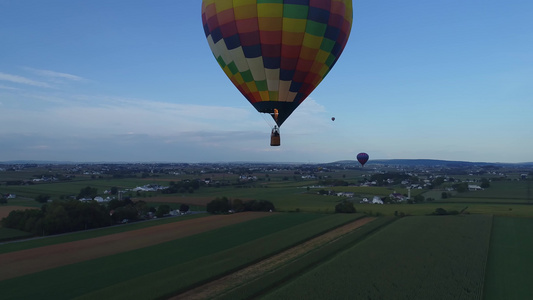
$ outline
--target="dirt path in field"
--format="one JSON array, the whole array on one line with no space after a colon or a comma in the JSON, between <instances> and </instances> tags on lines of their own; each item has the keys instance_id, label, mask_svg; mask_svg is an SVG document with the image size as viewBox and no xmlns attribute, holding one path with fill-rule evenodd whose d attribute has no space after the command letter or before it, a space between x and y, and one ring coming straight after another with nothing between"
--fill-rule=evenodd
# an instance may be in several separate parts
<instances>
[{"instance_id":1,"label":"dirt path in field","mask_svg":"<svg viewBox=\"0 0 533 300\"><path fill-rule=\"evenodd\" d=\"M8 253L0 254L0 281L57 267L128 251L158 244L215 229L221 227L271 215L270 213L247 212L228 215L214 215L141 229L89 239L36 248Z\"/></svg>"},{"instance_id":2,"label":"dirt path in field","mask_svg":"<svg viewBox=\"0 0 533 300\"><path fill-rule=\"evenodd\" d=\"M269 258L231 274L193 289L171 298L171 300L186 299L190 300L197 299L211 299L230 289L237 287L243 284L277 268L316 248L331 242L352 231L374 220L375 218L366 217L340 227L287 250Z\"/></svg>"}]
</instances>

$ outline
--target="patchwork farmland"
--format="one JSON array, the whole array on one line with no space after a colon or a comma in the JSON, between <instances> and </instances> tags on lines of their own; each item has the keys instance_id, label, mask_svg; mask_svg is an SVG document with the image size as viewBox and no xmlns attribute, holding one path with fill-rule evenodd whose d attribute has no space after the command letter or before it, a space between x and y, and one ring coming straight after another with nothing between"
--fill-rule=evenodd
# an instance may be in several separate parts
<instances>
[{"instance_id":1,"label":"patchwork farmland","mask_svg":"<svg viewBox=\"0 0 533 300\"><path fill-rule=\"evenodd\" d=\"M388 193L401 191L401 186L377 187L350 186L327 187L335 192L354 193L352 202L358 213L352 214L333 213L336 205L347 199L333 195L321 194L325 189L320 180L302 181L288 176L294 170L270 172L260 181L200 188L196 191L170 195L153 192L138 192L133 194L135 201L143 200L149 206L167 205L174 210L185 204L201 212L212 199L222 196L240 200L265 199L275 204L276 212L244 212L220 215L203 213L158 219L0 244L0 288L2 299L253 299L332 298L385 299L524 299L533 293L533 289L527 282L528 272L533 266L529 253L533 251L529 236L533 229L533 212L528 181L519 180L495 181L484 191L457 193L447 193L451 185L411 194L428 198L438 197L446 191L447 197L416 203L365 204L355 200L374 194L386 198ZM75 186L67 189L68 183L16 186L18 197L0 207L6 214L15 209L40 209L39 205L31 197L45 191L58 201L66 194L90 183L102 189L133 184L159 183L176 179L158 177L126 180L79 178ZM366 171L340 171L328 173L329 181L350 181ZM0 227L0 238L6 241L28 237L28 233ZM0 194L15 190L0 181Z\"/></svg>"}]
</instances>

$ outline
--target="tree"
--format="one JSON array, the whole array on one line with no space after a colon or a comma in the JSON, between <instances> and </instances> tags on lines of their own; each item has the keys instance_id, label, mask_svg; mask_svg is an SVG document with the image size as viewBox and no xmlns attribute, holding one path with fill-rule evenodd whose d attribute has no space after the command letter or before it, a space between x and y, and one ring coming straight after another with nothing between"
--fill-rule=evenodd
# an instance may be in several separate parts
<instances>
[{"instance_id":1,"label":"tree","mask_svg":"<svg viewBox=\"0 0 533 300\"><path fill-rule=\"evenodd\" d=\"M244 203L244 210L247 211L271 211L275 210L275 208L273 204L269 201L263 200L251 200Z\"/></svg>"},{"instance_id":2,"label":"tree","mask_svg":"<svg viewBox=\"0 0 533 300\"><path fill-rule=\"evenodd\" d=\"M221 198L217 198L208 203L206 207L207 212L214 214L218 214L227 213L231 208L230 203L229 205L229 200L226 196Z\"/></svg>"},{"instance_id":3,"label":"tree","mask_svg":"<svg viewBox=\"0 0 533 300\"><path fill-rule=\"evenodd\" d=\"M117 195L118 193L118 187L114 186L112 188L111 186L110 193L113 195Z\"/></svg>"},{"instance_id":4,"label":"tree","mask_svg":"<svg viewBox=\"0 0 533 300\"><path fill-rule=\"evenodd\" d=\"M115 209L113 214L112 217L113 221L118 222L119 222L125 219L132 220L137 220L138 218L138 212L136 208L130 205L126 205L128 206L122 206Z\"/></svg>"},{"instance_id":5,"label":"tree","mask_svg":"<svg viewBox=\"0 0 533 300\"><path fill-rule=\"evenodd\" d=\"M434 179L432 183L434 187L437 187L444 183L445 178L443 177L438 177Z\"/></svg>"},{"instance_id":6,"label":"tree","mask_svg":"<svg viewBox=\"0 0 533 300\"><path fill-rule=\"evenodd\" d=\"M185 204L181 204L179 208L179 211L182 212L188 212L190 208L189 205Z\"/></svg>"},{"instance_id":7,"label":"tree","mask_svg":"<svg viewBox=\"0 0 533 300\"><path fill-rule=\"evenodd\" d=\"M88 198L92 199L96 197L97 195L97 188L93 188L89 186L86 187L81 189L77 197L77 199Z\"/></svg>"},{"instance_id":8,"label":"tree","mask_svg":"<svg viewBox=\"0 0 533 300\"><path fill-rule=\"evenodd\" d=\"M421 203L425 201L424 195L423 197L420 193L418 196L417 194L414 198L414 202L417 203Z\"/></svg>"},{"instance_id":9,"label":"tree","mask_svg":"<svg viewBox=\"0 0 533 300\"><path fill-rule=\"evenodd\" d=\"M245 207L244 202L240 199L234 199L232 202L232 206L234 211L237 212L241 212L245 210Z\"/></svg>"},{"instance_id":10,"label":"tree","mask_svg":"<svg viewBox=\"0 0 533 300\"><path fill-rule=\"evenodd\" d=\"M3 196L1 197L0 198L0 204L4 205L2 204L7 204L8 202L7 198Z\"/></svg>"},{"instance_id":11,"label":"tree","mask_svg":"<svg viewBox=\"0 0 533 300\"><path fill-rule=\"evenodd\" d=\"M41 194L39 195L35 198L35 202L36 201L40 203L47 203L50 198L50 196L45 194Z\"/></svg>"},{"instance_id":12,"label":"tree","mask_svg":"<svg viewBox=\"0 0 533 300\"><path fill-rule=\"evenodd\" d=\"M124 206L124 202L116 199L111 199L107 204L107 206L109 210L113 210L119 207Z\"/></svg>"},{"instance_id":13,"label":"tree","mask_svg":"<svg viewBox=\"0 0 533 300\"><path fill-rule=\"evenodd\" d=\"M44 215L43 211L35 209L27 209L23 211L21 210L15 210L10 212L8 216L2 219L1 224L4 228L10 228L30 232L34 234L42 234L43 230L42 225L42 220Z\"/></svg>"},{"instance_id":14,"label":"tree","mask_svg":"<svg viewBox=\"0 0 533 300\"><path fill-rule=\"evenodd\" d=\"M63 233L69 231L69 219L68 214L66 210L63 206L59 205L53 205L47 212L44 218L44 231L49 234Z\"/></svg>"},{"instance_id":15,"label":"tree","mask_svg":"<svg viewBox=\"0 0 533 300\"><path fill-rule=\"evenodd\" d=\"M435 212L432 214L439 215L447 215L448 213L445 209L441 208L436 208Z\"/></svg>"},{"instance_id":16,"label":"tree","mask_svg":"<svg viewBox=\"0 0 533 300\"><path fill-rule=\"evenodd\" d=\"M442 192L441 195L442 200L443 199L447 199L448 197L448 196L447 192Z\"/></svg>"},{"instance_id":17,"label":"tree","mask_svg":"<svg viewBox=\"0 0 533 300\"><path fill-rule=\"evenodd\" d=\"M454 184L453 186L457 191L457 192L461 193L469 191L468 190L468 183L464 182L462 183Z\"/></svg>"},{"instance_id":18,"label":"tree","mask_svg":"<svg viewBox=\"0 0 533 300\"><path fill-rule=\"evenodd\" d=\"M137 214L142 216L147 214L148 210L148 206L146 202L141 200L136 202L135 201L134 207L137 211L139 213Z\"/></svg>"},{"instance_id":19,"label":"tree","mask_svg":"<svg viewBox=\"0 0 533 300\"><path fill-rule=\"evenodd\" d=\"M490 187L490 182L487 178L483 178L481 179L481 183L480 187L482 188L486 188Z\"/></svg>"},{"instance_id":20,"label":"tree","mask_svg":"<svg viewBox=\"0 0 533 300\"><path fill-rule=\"evenodd\" d=\"M160 205L157 210L156 213L157 218L162 217L170 213L170 207L167 205Z\"/></svg>"},{"instance_id":21,"label":"tree","mask_svg":"<svg viewBox=\"0 0 533 300\"><path fill-rule=\"evenodd\" d=\"M335 212L338 213L356 213L356 210L352 202L345 200L341 201L343 202L338 203L335 207Z\"/></svg>"}]
</instances>

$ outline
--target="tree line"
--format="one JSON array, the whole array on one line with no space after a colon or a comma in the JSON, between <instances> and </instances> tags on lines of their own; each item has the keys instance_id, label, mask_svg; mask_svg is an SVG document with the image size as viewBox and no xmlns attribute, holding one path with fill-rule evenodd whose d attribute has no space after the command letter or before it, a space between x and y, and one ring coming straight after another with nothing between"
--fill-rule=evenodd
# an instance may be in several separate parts
<instances>
[{"instance_id":1,"label":"tree line","mask_svg":"<svg viewBox=\"0 0 533 300\"><path fill-rule=\"evenodd\" d=\"M240 199L235 199L231 200L226 197L219 197L221 198L216 198L208 203L206 207L206 211L212 214L224 214L233 212L256 211L274 211L275 209L274 205L272 202L265 200L252 200L244 201Z\"/></svg>"},{"instance_id":2,"label":"tree line","mask_svg":"<svg viewBox=\"0 0 533 300\"><path fill-rule=\"evenodd\" d=\"M34 199L43 204L40 209L35 209L17 210L11 211L9 215L0 221L2 227L16 229L29 232L35 235L49 235L98 228L108 226L126 221L127 222L136 221L145 218L150 214L154 216L161 217L168 215L171 209L168 205L159 205L157 208L151 207L144 201L134 201L128 197L122 200L114 199L104 204L99 203L93 200L89 201L81 201L73 199L67 200L55 200L49 203L50 196L46 195L39 195ZM81 188L78 198L92 197L97 194L97 189L91 187ZM182 204L179 211L186 212L189 210L189 206Z\"/></svg>"},{"instance_id":3,"label":"tree line","mask_svg":"<svg viewBox=\"0 0 533 300\"><path fill-rule=\"evenodd\" d=\"M200 184L199 180L184 180L186 181L182 181L176 182L172 181L169 183L169 187L161 191L164 194L183 193L187 192L192 193L200 188Z\"/></svg>"},{"instance_id":4,"label":"tree line","mask_svg":"<svg viewBox=\"0 0 533 300\"><path fill-rule=\"evenodd\" d=\"M39 209L14 210L6 217L1 220L2 227L16 229L29 232L35 235L46 235L63 233L80 230L96 228L112 225L112 220L106 208L95 201L86 202L82 202L75 200L68 201L55 201L45 204Z\"/></svg>"}]
</instances>

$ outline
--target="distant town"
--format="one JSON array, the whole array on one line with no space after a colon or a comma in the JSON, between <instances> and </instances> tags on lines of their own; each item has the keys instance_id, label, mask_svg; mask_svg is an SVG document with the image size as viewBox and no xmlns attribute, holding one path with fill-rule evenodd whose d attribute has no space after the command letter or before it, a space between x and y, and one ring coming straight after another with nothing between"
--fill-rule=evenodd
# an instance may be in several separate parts
<instances>
[{"instance_id":1,"label":"distant town","mask_svg":"<svg viewBox=\"0 0 533 300\"><path fill-rule=\"evenodd\" d=\"M268 174L273 172L286 174L281 180L320 182L321 184L308 185L307 189L316 189L319 194L351 198L355 196L353 192L336 191L335 186L396 186L408 189L407 194L393 192L384 200L394 203L412 201L410 191L415 189L426 190L448 183L444 190L450 192L460 188L471 191L482 190L489 185L489 180L525 180L533 177L533 163L521 163L517 164L430 160L372 160L363 167L356 161L343 161L320 164L236 162L228 163L73 163L29 162L21 161L0 163L0 172L22 172L30 169L43 171L30 177L14 179L4 179L0 186L4 184L2 198L14 199L17 194L8 192L10 186L30 185L43 183L66 182L80 176L95 179L156 178L171 175L177 178L181 175L189 180L193 179L203 186L221 186L255 184L270 180ZM155 192L169 189L169 184L156 184L152 183L115 191L104 190L98 196L89 198L77 197L81 201L107 202L123 195L135 196L143 192ZM349 170L354 170L364 172L358 180L331 180L331 174ZM358 199L360 203L384 204L381 196ZM73 194L70 198L77 198Z\"/></svg>"}]
</instances>

